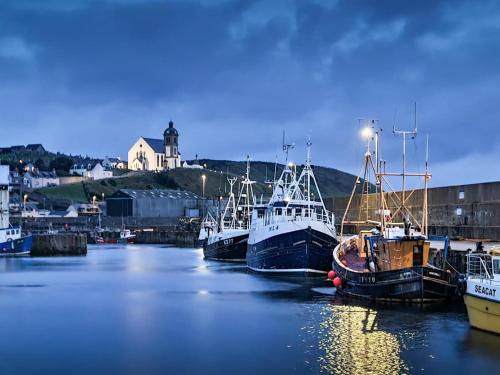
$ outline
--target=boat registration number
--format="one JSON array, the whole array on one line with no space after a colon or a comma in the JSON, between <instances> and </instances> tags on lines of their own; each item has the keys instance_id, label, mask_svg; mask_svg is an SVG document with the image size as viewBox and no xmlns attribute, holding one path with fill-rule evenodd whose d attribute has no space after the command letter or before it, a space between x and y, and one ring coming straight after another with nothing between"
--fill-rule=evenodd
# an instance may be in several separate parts
<instances>
[{"instance_id":1,"label":"boat registration number","mask_svg":"<svg viewBox=\"0 0 500 375\"><path fill-rule=\"evenodd\" d=\"M233 239L226 239L225 241L224 239L224 244L225 246L230 245L233 243Z\"/></svg>"},{"instance_id":2,"label":"boat registration number","mask_svg":"<svg viewBox=\"0 0 500 375\"><path fill-rule=\"evenodd\" d=\"M360 282L363 284L372 284L376 283L376 277L374 276L361 276L360 278Z\"/></svg>"}]
</instances>

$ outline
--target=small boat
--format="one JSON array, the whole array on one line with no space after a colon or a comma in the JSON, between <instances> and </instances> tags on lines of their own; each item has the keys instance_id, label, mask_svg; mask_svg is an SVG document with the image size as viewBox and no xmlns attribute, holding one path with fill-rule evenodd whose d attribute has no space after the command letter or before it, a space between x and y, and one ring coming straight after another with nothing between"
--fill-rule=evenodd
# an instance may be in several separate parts
<instances>
[{"instance_id":1,"label":"small boat","mask_svg":"<svg viewBox=\"0 0 500 375\"><path fill-rule=\"evenodd\" d=\"M220 222L215 231L210 229L204 249L204 259L224 261L241 262L246 262L247 247L250 225L250 218L255 202L252 186L255 182L250 180L250 163L247 157L247 169L245 178L241 183L241 188L237 201L233 191L233 187L237 180L236 178L229 178L230 190L230 195L224 211L220 217Z\"/></svg>"},{"instance_id":2,"label":"small boat","mask_svg":"<svg viewBox=\"0 0 500 375\"><path fill-rule=\"evenodd\" d=\"M338 293L364 299L391 302L435 302L449 299L455 294L456 286L452 281L452 274L447 270L436 267L429 263L430 242L427 233L427 186L431 176L428 172L428 164L426 160L425 173L407 173L406 168L406 135L416 136L416 129L410 132L398 132L394 129L395 134L403 134L403 172L391 173L385 171L385 163L379 159L379 137L378 132L373 133L373 125L364 130L363 134L367 135L368 145L364 157L362 170L355 183L342 220L340 244L334 250L331 278L337 288ZM423 198L420 220L409 208L408 198L412 196L414 191L406 191L405 186L407 177L419 177L424 179ZM394 186L388 181L389 177L402 177L402 192L385 191L386 187ZM348 237L343 233L348 226L358 234ZM372 161L371 141L375 141L375 162ZM354 200L360 205L358 210L351 209L351 205ZM375 176L375 185L370 184L369 177ZM358 186L362 187L362 193L358 194Z\"/></svg>"},{"instance_id":3,"label":"small boat","mask_svg":"<svg viewBox=\"0 0 500 375\"><path fill-rule=\"evenodd\" d=\"M117 239L117 243L128 243L130 244L135 243L136 239L136 235L131 233L132 232L128 229L122 228L122 229L120 232L120 237Z\"/></svg>"},{"instance_id":4,"label":"small boat","mask_svg":"<svg viewBox=\"0 0 500 375\"><path fill-rule=\"evenodd\" d=\"M32 243L32 235L22 235L22 226L11 226L9 218L9 166L0 166L0 256L11 256L28 255L31 253Z\"/></svg>"},{"instance_id":5,"label":"small boat","mask_svg":"<svg viewBox=\"0 0 500 375\"><path fill-rule=\"evenodd\" d=\"M470 325L475 328L493 333L500 334L500 248L492 248L489 254L484 254L472 253L467 255L467 264L466 285L464 299L467 308Z\"/></svg>"},{"instance_id":6,"label":"small boat","mask_svg":"<svg viewBox=\"0 0 500 375\"><path fill-rule=\"evenodd\" d=\"M130 230L123 227L120 231L116 230L106 230L98 229L94 237L96 244L131 244L135 243L136 239L136 235L132 234Z\"/></svg>"},{"instance_id":7,"label":"small boat","mask_svg":"<svg viewBox=\"0 0 500 375\"><path fill-rule=\"evenodd\" d=\"M288 163L288 149L291 145L284 145L284 149L287 153L285 167L279 179L273 183L273 194L268 204L260 204L254 208L248 244L247 265L253 271L280 275L287 274L303 276L320 276L325 274L331 269L332 251L338 243L334 222L334 215L326 209L311 166L310 153L311 143L309 139L307 143L307 159L299 177L297 179L297 167L292 163Z\"/></svg>"}]
</instances>

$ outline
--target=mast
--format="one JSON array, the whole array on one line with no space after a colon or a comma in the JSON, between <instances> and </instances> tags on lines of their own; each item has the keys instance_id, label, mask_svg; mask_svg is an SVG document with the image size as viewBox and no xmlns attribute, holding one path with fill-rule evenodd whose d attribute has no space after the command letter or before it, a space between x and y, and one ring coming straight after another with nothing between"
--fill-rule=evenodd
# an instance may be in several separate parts
<instances>
[{"instance_id":1,"label":"mast","mask_svg":"<svg viewBox=\"0 0 500 375\"><path fill-rule=\"evenodd\" d=\"M426 159L425 164L424 187L424 194L422 225L423 234L428 237L428 182L430 178L429 177L428 171L429 153L429 135L427 135L426 144Z\"/></svg>"},{"instance_id":2,"label":"mast","mask_svg":"<svg viewBox=\"0 0 500 375\"><path fill-rule=\"evenodd\" d=\"M393 133L396 135L403 135L403 146L402 165L403 169L402 174L402 192L401 190L402 198L401 200L402 204L401 209L403 212L406 208L406 179L407 175L406 170L406 139L407 135L411 135L413 139L417 136L417 125L416 120L417 122L416 107L416 103L415 101L414 129L410 131L406 130L396 130L395 124L393 128Z\"/></svg>"},{"instance_id":3,"label":"mast","mask_svg":"<svg viewBox=\"0 0 500 375\"><path fill-rule=\"evenodd\" d=\"M305 167L308 172L307 173L307 186L306 184L307 192L307 198L308 208L309 218L310 216L311 195L311 176L310 172L311 168L311 158L310 153L312 144L311 139L310 135L306 144L307 146L307 154L306 163Z\"/></svg>"},{"instance_id":4,"label":"mast","mask_svg":"<svg viewBox=\"0 0 500 375\"><path fill-rule=\"evenodd\" d=\"M227 179L230 185L230 193L228 201L223 214L221 216L220 221L221 219L220 226L221 230L225 229L225 223L224 221L228 213L228 211L231 211L231 226L233 223L235 218L236 212L235 214L236 208L233 187L237 180L237 178L235 177L228 178Z\"/></svg>"}]
</instances>

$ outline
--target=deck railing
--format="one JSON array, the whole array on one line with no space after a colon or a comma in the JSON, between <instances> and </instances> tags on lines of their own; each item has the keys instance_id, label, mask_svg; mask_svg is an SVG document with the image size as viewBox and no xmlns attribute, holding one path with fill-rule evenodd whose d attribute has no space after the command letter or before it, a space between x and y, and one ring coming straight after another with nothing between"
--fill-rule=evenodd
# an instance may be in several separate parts
<instances>
[{"instance_id":1,"label":"deck railing","mask_svg":"<svg viewBox=\"0 0 500 375\"><path fill-rule=\"evenodd\" d=\"M333 225L335 219L333 213L323 211L319 212L311 211L308 215L304 215L290 214L286 212L279 214L267 214L263 217L258 219L258 223L259 222L264 225L273 225L287 222L296 221L317 221Z\"/></svg>"},{"instance_id":2,"label":"deck railing","mask_svg":"<svg viewBox=\"0 0 500 375\"><path fill-rule=\"evenodd\" d=\"M492 266L492 260L490 255L484 254L467 254L467 276L476 278L485 279L493 279Z\"/></svg>"}]
</instances>

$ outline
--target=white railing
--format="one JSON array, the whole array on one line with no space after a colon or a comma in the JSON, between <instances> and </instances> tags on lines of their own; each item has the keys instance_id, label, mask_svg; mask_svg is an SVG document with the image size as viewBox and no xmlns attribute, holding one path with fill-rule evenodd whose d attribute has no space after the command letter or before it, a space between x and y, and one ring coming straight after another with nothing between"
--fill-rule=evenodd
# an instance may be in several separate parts
<instances>
[{"instance_id":1,"label":"white railing","mask_svg":"<svg viewBox=\"0 0 500 375\"><path fill-rule=\"evenodd\" d=\"M334 221L334 213L324 212L319 213L314 211L310 211L309 215L298 215L288 214L287 212L280 214L267 214L263 217L257 219L257 222L262 225L274 225L276 224L294 221L296 222L299 221L301 222L306 221L313 221L324 222L322 223L333 225Z\"/></svg>"},{"instance_id":2,"label":"white railing","mask_svg":"<svg viewBox=\"0 0 500 375\"><path fill-rule=\"evenodd\" d=\"M468 254L467 257L467 276L476 278L485 279L493 279L492 266L492 259L490 255L484 254Z\"/></svg>"}]
</instances>

